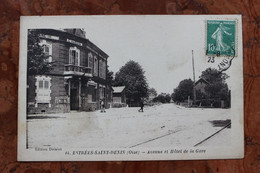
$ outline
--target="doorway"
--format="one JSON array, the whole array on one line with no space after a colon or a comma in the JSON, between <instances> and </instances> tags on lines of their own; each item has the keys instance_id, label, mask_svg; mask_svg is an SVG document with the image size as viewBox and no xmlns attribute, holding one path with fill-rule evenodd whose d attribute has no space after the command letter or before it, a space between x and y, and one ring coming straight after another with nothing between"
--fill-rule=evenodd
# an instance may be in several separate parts
<instances>
[{"instance_id":1,"label":"doorway","mask_svg":"<svg viewBox=\"0 0 260 173\"><path fill-rule=\"evenodd\" d=\"M79 110L79 100L78 89L72 88L70 92L70 104L71 110Z\"/></svg>"}]
</instances>

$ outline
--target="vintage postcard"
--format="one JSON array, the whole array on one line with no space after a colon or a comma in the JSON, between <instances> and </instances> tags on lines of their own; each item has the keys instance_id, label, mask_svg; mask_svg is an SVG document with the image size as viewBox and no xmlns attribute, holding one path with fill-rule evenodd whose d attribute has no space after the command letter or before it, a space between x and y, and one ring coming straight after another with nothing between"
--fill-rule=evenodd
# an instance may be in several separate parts
<instances>
[{"instance_id":1,"label":"vintage postcard","mask_svg":"<svg viewBox=\"0 0 260 173\"><path fill-rule=\"evenodd\" d=\"M143 15L116 15L114 16L33 16L21 17L20 30L19 98L18 127L18 161L69 161L134 160L175 160L244 158L243 99L243 63L242 40L242 23L240 15Z\"/></svg>"}]
</instances>

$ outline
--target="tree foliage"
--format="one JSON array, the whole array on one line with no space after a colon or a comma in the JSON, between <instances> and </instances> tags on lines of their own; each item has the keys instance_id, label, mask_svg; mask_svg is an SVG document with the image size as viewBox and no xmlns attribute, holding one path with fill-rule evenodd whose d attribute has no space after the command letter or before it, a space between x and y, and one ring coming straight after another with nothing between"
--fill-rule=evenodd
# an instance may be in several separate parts
<instances>
[{"instance_id":1,"label":"tree foliage","mask_svg":"<svg viewBox=\"0 0 260 173\"><path fill-rule=\"evenodd\" d=\"M52 63L48 61L49 56L44 53L44 51L43 46L38 43L40 43L40 39L39 36L35 30L28 30L28 42L27 63L28 68L27 69L28 75L33 75L49 73L52 68Z\"/></svg>"},{"instance_id":2,"label":"tree foliage","mask_svg":"<svg viewBox=\"0 0 260 173\"><path fill-rule=\"evenodd\" d=\"M136 102L136 103L140 101L140 99L148 96L148 86L146 78L144 74L145 73L140 64L132 60L130 60L123 66L120 69L115 75L115 79L114 86L124 86L126 87L125 91L128 104L130 102Z\"/></svg>"},{"instance_id":3,"label":"tree foliage","mask_svg":"<svg viewBox=\"0 0 260 173\"><path fill-rule=\"evenodd\" d=\"M201 78L202 78L209 82L210 83L218 82L223 83L225 83L225 81L229 76L225 73L223 73L217 70L218 69L210 68L205 69L207 70L202 71L202 73L200 77Z\"/></svg>"},{"instance_id":4,"label":"tree foliage","mask_svg":"<svg viewBox=\"0 0 260 173\"><path fill-rule=\"evenodd\" d=\"M172 97L173 101L178 102L183 102L183 101L188 99L189 96L191 100L192 98L193 100L193 86L194 84L192 80L190 79L186 79L182 80L179 84L178 87L174 89L174 94L173 92Z\"/></svg>"},{"instance_id":5,"label":"tree foliage","mask_svg":"<svg viewBox=\"0 0 260 173\"><path fill-rule=\"evenodd\" d=\"M201 78L207 81L207 83L205 87L205 91L197 90L196 93L196 101L200 103L203 102L208 104L209 105L217 101L220 102L220 100L224 100L227 104L225 105L230 105L230 93L228 87L228 86L225 81L229 76L228 75L213 68L207 68L206 70L202 71L200 78ZM173 101L178 102L184 102L190 95L190 99L193 99L193 81L190 79L185 79L179 83L178 87L174 89L174 94L173 92L172 97Z\"/></svg>"},{"instance_id":6,"label":"tree foliage","mask_svg":"<svg viewBox=\"0 0 260 173\"><path fill-rule=\"evenodd\" d=\"M109 86L113 86L114 80L113 74L114 75L113 71L111 71L108 69L108 65L107 67L107 71L106 75L107 85Z\"/></svg>"},{"instance_id":7,"label":"tree foliage","mask_svg":"<svg viewBox=\"0 0 260 173\"><path fill-rule=\"evenodd\" d=\"M153 88L149 88L148 91L148 95L152 97L156 97L157 95L157 91Z\"/></svg>"},{"instance_id":8,"label":"tree foliage","mask_svg":"<svg viewBox=\"0 0 260 173\"><path fill-rule=\"evenodd\" d=\"M170 103L171 99L171 98L170 94L162 93L160 94L152 100L155 102L168 103Z\"/></svg>"},{"instance_id":9,"label":"tree foliage","mask_svg":"<svg viewBox=\"0 0 260 173\"><path fill-rule=\"evenodd\" d=\"M228 76L224 73L221 73L216 69L209 68L202 72L201 78L203 78L209 82L209 83L205 88L208 98L215 99L227 100L229 97L229 91L228 86L225 81Z\"/></svg>"}]
</instances>

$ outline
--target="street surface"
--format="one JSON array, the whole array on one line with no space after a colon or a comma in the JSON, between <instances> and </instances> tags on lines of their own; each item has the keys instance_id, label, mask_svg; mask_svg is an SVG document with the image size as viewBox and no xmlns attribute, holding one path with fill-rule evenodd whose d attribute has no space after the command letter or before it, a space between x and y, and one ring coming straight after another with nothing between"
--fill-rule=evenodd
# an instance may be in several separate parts
<instances>
[{"instance_id":1,"label":"street surface","mask_svg":"<svg viewBox=\"0 0 260 173\"><path fill-rule=\"evenodd\" d=\"M215 127L209 122L215 120L223 120L230 119L230 109L214 109L192 108L186 108L170 103L144 108L144 112L138 112L138 108L115 108L107 109L105 114L99 111L91 112L74 112L62 114L51 114L29 115L28 124L28 147L31 148L47 146L63 148L124 148L159 147L186 146L191 147L208 137L223 127ZM230 144L231 129L225 129L201 145L204 146L218 146Z\"/></svg>"}]
</instances>

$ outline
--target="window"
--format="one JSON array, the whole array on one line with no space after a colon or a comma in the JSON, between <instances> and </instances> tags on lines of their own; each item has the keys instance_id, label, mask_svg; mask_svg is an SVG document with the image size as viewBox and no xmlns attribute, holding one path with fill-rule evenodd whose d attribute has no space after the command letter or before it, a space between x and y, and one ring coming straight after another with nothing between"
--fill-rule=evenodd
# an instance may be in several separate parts
<instances>
[{"instance_id":1,"label":"window","mask_svg":"<svg viewBox=\"0 0 260 173\"><path fill-rule=\"evenodd\" d=\"M96 97L97 89L95 87L93 91L95 91L93 93L92 102L96 102Z\"/></svg>"},{"instance_id":2,"label":"window","mask_svg":"<svg viewBox=\"0 0 260 173\"><path fill-rule=\"evenodd\" d=\"M39 83L39 89L43 89L43 80L40 80Z\"/></svg>"},{"instance_id":3,"label":"window","mask_svg":"<svg viewBox=\"0 0 260 173\"><path fill-rule=\"evenodd\" d=\"M88 101L89 103L94 102L96 102L96 87L95 89L92 85L90 91L91 89L91 93L89 94L88 95Z\"/></svg>"},{"instance_id":4,"label":"window","mask_svg":"<svg viewBox=\"0 0 260 173\"><path fill-rule=\"evenodd\" d=\"M101 85L99 87L99 95L100 99L103 99L105 96L105 86Z\"/></svg>"},{"instance_id":5,"label":"window","mask_svg":"<svg viewBox=\"0 0 260 173\"><path fill-rule=\"evenodd\" d=\"M103 63L103 79L106 79L106 64L104 60Z\"/></svg>"},{"instance_id":6,"label":"window","mask_svg":"<svg viewBox=\"0 0 260 173\"><path fill-rule=\"evenodd\" d=\"M49 81L44 81L44 89L49 89Z\"/></svg>"},{"instance_id":7,"label":"window","mask_svg":"<svg viewBox=\"0 0 260 173\"><path fill-rule=\"evenodd\" d=\"M38 107L38 104L41 103L48 103L49 105L50 108L51 106L50 102L51 100L50 94L51 92L51 88L50 90L51 84L51 78L46 76L38 76L34 77L36 78L36 103L35 107Z\"/></svg>"},{"instance_id":8,"label":"window","mask_svg":"<svg viewBox=\"0 0 260 173\"><path fill-rule=\"evenodd\" d=\"M89 66L92 70L93 66L93 56L91 52L89 53L88 54L88 68Z\"/></svg>"},{"instance_id":9,"label":"window","mask_svg":"<svg viewBox=\"0 0 260 173\"><path fill-rule=\"evenodd\" d=\"M76 66L80 66L80 50L78 48L74 47L72 47L71 49L70 47L69 54L69 64L75 65Z\"/></svg>"},{"instance_id":10,"label":"window","mask_svg":"<svg viewBox=\"0 0 260 173\"><path fill-rule=\"evenodd\" d=\"M46 60L49 62L52 62L52 44L48 42L45 40L41 40L39 44L41 46L43 46L43 51L47 57L48 56L50 57Z\"/></svg>"},{"instance_id":11,"label":"window","mask_svg":"<svg viewBox=\"0 0 260 173\"><path fill-rule=\"evenodd\" d=\"M106 65L105 61L104 61L100 59L99 62L99 77L105 79L106 79Z\"/></svg>"},{"instance_id":12,"label":"window","mask_svg":"<svg viewBox=\"0 0 260 173\"><path fill-rule=\"evenodd\" d=\"M92 97L93 99L92 94L88 94L88 98L89 102L93 102Z\"/></svg>"},{"instance_id":13,"label":"window","mask_svg":"<svg viewBox=\"0 0 260 173\"><path fill-rule=\"evenodd\" d=\"M97 83L91 80L89 82L88 80L87 87L89 87L88 90L89 94L88 95L88 101L91 102L96 102L97 87Z\"/></svg>"},{"instance_id":14,"label":"window","mask_svg":"<svg viewBox=\"0 0 260 173\"><path fill-rule=\"evenodd\" d=\"M98 60L96 56L94 56L94 76L98 76Z\"/></svg>"},{"instance_id":15,"label":"window","mask_svg":"<svg viewBox=\"0 0 260 173\"><path fill-rule=\"evenodd\" d=\"M103 72L102 64L102 60L100 58L99 63L99 77L102 78L102 70Z\"/></svg>"}]
</instances>

